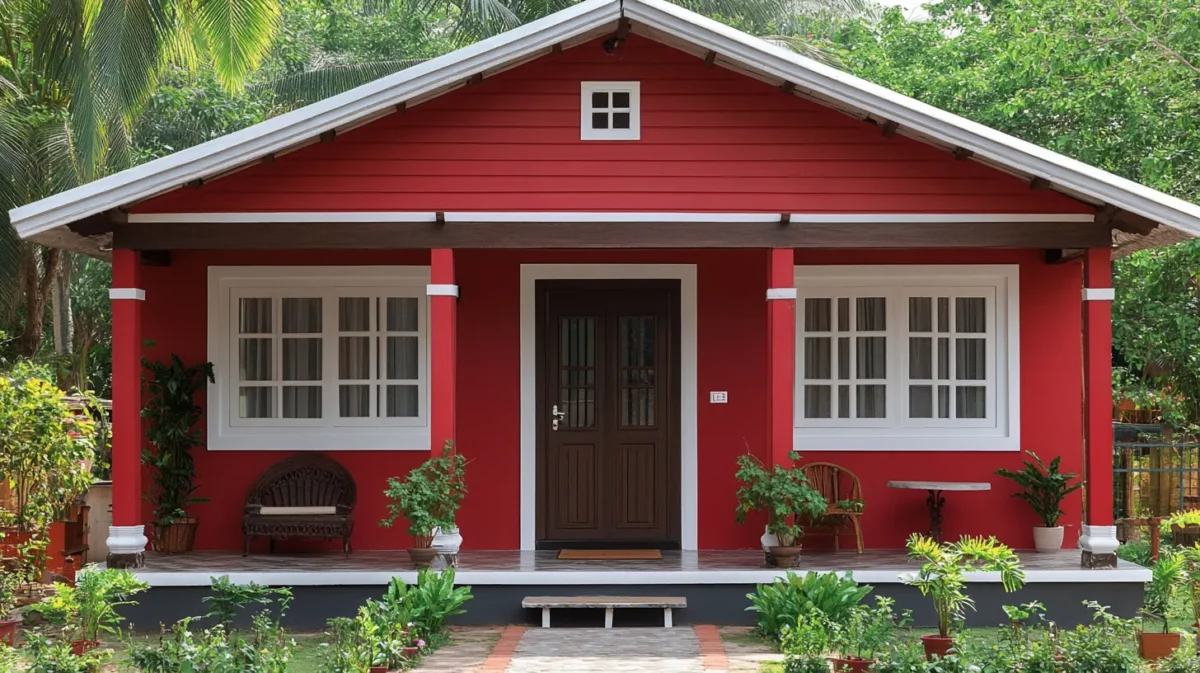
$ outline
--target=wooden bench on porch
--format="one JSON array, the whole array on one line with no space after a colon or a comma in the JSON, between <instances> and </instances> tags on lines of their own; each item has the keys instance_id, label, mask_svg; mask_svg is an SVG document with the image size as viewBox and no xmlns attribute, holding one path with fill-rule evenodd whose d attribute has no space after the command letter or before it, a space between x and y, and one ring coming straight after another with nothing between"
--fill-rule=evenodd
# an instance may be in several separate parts
<instances>
[{"instance_id":1,"label":"wooden bench on porch","mask_svg":"<svg viewBox=\"0 0 1200 673\"><path fill-rule=\"evenodd\" d=\"M542 608L542 628L550 628L550 609L577 608L594 609L603 608L605 612L605 628L612 628L614 608L655 608L663 610L664 628L671 628L673 624L673 608L687 608L686 598L680 597L600 596L531 596L523 599L522 608Z\"/></svg>"}]
</instances>

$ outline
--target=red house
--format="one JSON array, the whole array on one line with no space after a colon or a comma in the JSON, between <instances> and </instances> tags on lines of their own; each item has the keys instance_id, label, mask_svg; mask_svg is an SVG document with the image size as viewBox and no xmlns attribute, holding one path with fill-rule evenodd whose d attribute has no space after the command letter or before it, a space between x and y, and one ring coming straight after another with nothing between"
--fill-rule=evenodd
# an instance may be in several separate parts
<instances>
[{"instance_id":1,"label":"red house","mask_svg":"<svg viewBox=\"0 0 1200 673\"><path fill-rule=\"evenodd\" d=\"M476 585L749 584L774 575L753 550L764 528L734 523L735 459L747 451L772 464L795 449L808 461L836 462L862 479L866 555L806 553L801 562L892 577L907 535L930 528L925 491L887 487L890 481L986 482L992 490L946 495L945 534L993 535L1017 549L1031 548L1034 517L993 470L1018 467L1027 449L1084 475L1088 487L1066 505L1067 548L1080 541L1084 566L1115 566L1111 475L1110 260L1133 250L1176 242L1200 232L1200 208L879 87L659 0L588 0L562 12L267 122L11 211L22 237L111 259L114 265L114 505L110 563L139 566L146 543L139 405L141 357L215 363L216 379L205 399L207 448L196 452L200 527L194 556L148 559L142 572L162 588L204 584L212 573L296 585L373 585L404 567L398 551L411 545L399 530L380 528L385 477L404 474L449 439L469 458L467 499L458 519L465 541L460 579ZM283 570L262 547L241 559L243 505L247 488L267 467L300 450L323 452L347 468L359 488L351 555L334 572L312 553ZM667 549L668 568L556 569L542 548L632 545ZM1081 570L1078 551L1033 561L1030 582L1142 582L1145 570Z\"/></svg>"}]
</instances>

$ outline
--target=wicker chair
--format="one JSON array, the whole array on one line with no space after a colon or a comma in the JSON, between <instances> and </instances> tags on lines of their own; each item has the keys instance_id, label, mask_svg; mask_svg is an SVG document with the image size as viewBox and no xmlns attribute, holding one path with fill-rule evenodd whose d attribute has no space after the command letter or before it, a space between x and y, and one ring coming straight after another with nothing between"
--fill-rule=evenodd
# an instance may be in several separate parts
<instances>
[{"instance_id":1,"label":"wicker chair","mask_svg":"<svg viewBox=\"0 0 1200 673\"><path fill-rule=\"evenodd\" d=\"M243 524L244 556L249 554L252 540L256 537L269 537L271 553L276 540L294 538L342 539L344 553L349 554L354 521L352 513L356 502L356 485L348 470L327 455L312 453L297 453L271 466L258 479L247 494ZM329 509L329 512L287 513L286 508Z\"/></svg>"},{"instance_id":2,"label":"wicker chair","mask_svg":"<svg viewBox=\"0 0 1200 673\"><path fill-rule=\"evenodd\" d=\"M833 463L818 462L804 465L802 469L811 486L824 496L828 504L827 514L813 521L805 522L804 535L828 535L832 537L835 551L840 549L840 535L847 533L846 528L851 527L855 536L858 554L863 554L863 541L860 521L861 511L852 511L839 507L837 503L843 500L862 500L862 492L859 478L853 473Z\"/></svg>"}]
</instances>

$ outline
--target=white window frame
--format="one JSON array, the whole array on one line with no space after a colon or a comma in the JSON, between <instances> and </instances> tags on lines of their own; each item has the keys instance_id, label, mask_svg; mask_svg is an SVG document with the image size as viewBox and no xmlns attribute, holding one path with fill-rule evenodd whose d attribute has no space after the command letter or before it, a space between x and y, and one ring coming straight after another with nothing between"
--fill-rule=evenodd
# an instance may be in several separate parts
<instances>
[{"instance_id":1,"label":"white window frame","mask_svg":"<svg viewBox=\"0 0 1200 673\"><path fill-rule=\"evenodd\" d=\"M581 140L640 140L640 81L583 81L581 85ZM610 93L610 104L612 92L628 92L630 96L630 127L626 129L611 129L611 113L610 118L610 129L596 129L592 127L592 93L605 92ZM612 107L604 109L611 112ZM616 111L625 111L622 107Z\"/></svg>"},{"instance_id":2,"label":"white window frame","mask_svg":"<svg viewBox=\"0 0 1200 673\"><path fill-rule=\"evenodd\" d=\"M213 362L217 381L208 385L207 423L207 449L212 450L430 450L429 331L428 266L213 266L208 268L208 359ZM242 419L237 416L238 391L236 351L237 298L249 296L273 296L273 312L282 297L322 297L323 322L323 392L322 419ZM339 418L338 413L338 300L342 296L395 297L416 297L418 301L418 336L422 341L418 364L418 416L398 418ZM372 353L373 370L379 353ZM386 329L371 333L386 336Z\"/></svg>"},{"instance_id":3,"label":"white window frame","mask_svg":"<svg viewBox=\"0 0 1200 673\"><path fill-rule=\"evenodd\" d=\"M794 444L797 451L1020 451L1019 265L898 265L876 266L835 265L795 267L796 304ZM840 297L887 296L887 419L829 419L804 419L804 299ZM908 419L908 296L935 296L939 292L944 296L993 296L987 329L987 368L992 374L986 382L989 417L985 419ZM836 333L831 343L832 394L836 402L837 352Z\"/></svg>"}]
</instances>

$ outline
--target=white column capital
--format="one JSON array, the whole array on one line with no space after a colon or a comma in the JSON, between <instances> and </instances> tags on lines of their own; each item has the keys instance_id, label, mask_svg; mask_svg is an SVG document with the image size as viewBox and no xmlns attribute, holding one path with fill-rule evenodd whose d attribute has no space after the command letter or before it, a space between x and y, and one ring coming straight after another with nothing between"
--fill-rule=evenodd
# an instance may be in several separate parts
<instances>
[{"instance_id":1,"label":"white column capital","mask_svg":"<svg viewBox=\"0 0 1200 673\"><path fill-rule=\"evenodd\" d=\"M136 288L111 288L109 291L110 300L132 300L145 301L145 290Z\"/></svg>"},{"instance_id":2,"label":"white column capital","mask_svg":"<svg viewBox=\"0 0 1200 673\"><path fill-rule=\"evenodd\" d=\"M106 541L108 549L110 555L127 555L140 554L145 551L148 540L144 533L144 525L121 526L111 525L109 529L109 536Z\"/></svg>"},{"instance_id":3,"label":"white column capital","mask_svg":"<svg viewBox=\"0 0 1200 673\"><path fill-rule=\"evenodd\" d=\"M1113 301L1115 298L1115 288L1082 288L1082 301Z\"/></svg>"},{"instance_id":4,"label":"white column capital","mask_svg":"<svg viewBox=\"0 0 1200 673\"><path fill-rule=\"evenodd\" d=\"M446 296L459 297L459 287L455 284L427 284L427 296Z\"/></svg>"},{"instance_id":5,"label":"white column capital","mask_svg":"<svg viewBox=\"0 0 1200 673\"><path fill-rule=\"evenodd\" d=\"M768 288L766 296L767 300L795 300L798 295L797 289L794 287L788 287L784 288Z\"/></svg>"},{"instance_id":6,"label":"white column capital","mask_svg":"<svg viewBox=\"0 0 1200 673\"><path fill-rule=\"evenodd\" d=\"M1082 550L1097 554L1114 554L1120 544L1117 535L1117 526L1083 524L1079 543Z\"/></svg>"}]
</instances>

